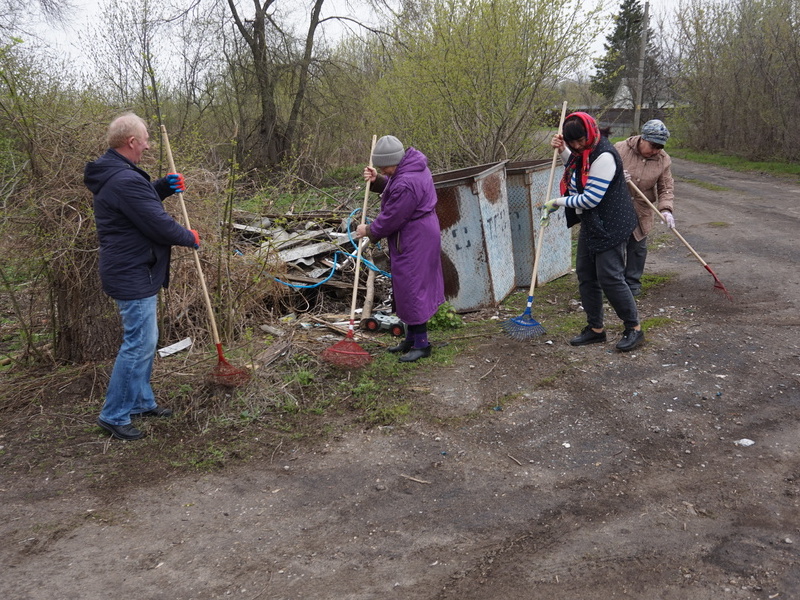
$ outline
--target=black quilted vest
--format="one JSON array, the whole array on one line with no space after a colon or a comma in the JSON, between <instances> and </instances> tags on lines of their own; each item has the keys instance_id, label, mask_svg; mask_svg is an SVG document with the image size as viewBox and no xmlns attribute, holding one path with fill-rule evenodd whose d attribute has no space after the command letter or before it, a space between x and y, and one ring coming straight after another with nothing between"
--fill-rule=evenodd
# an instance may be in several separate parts
<instances>
[{"instance_id":1,"label":"black quilted vest","mask_svg":"<svg viewBox=\"0 0 800 600\"><path fill-rule=\"evenodd\" d=\"M613 155L616 166L616 172L603 198L594 209L584 209L580 215L572 208L565 208L568 228L581 222L581 235L587 236L588 250L593 253L600 253L627 241L631 234L638 224L638 220L624 176L621 158L616 150L604 135L597 146L590 154L590 165L602 152L609 152ZM579 193L583 193L583 186L580 180L581 164L581 157L573 154L569 159L576 161L576 181Z\"/></svg>"}]
</instances>

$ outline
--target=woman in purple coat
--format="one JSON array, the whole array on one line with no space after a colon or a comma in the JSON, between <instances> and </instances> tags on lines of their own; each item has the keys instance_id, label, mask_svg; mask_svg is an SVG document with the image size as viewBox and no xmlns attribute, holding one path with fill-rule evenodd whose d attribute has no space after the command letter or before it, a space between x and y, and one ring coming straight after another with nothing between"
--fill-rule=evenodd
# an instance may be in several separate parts
<instances>
[{"instance_id":1,"label":"woman in purple coat","mask_svg":"<svg viewBox=\"0 0 800 600\"><path fill-rule=\"evenodd\" d=\"M364 180L370 182L370 189L381 194L381 209L377 217L368 225L359 225L354 236L358 239L366 236L374 243L382 239L387 239L391 264L393 295L397 316L408 325L405 340L388 351L402 353L399 361L412 362L431 355L431 347L427 337L427 323L444 301L444 287L441 262L441 243L439 221L435 210L437 199L432 176L426 156L411 146L407 150L395 136L384 136L377 141L372 156L373 167L365 167Z\"/></svg>"}]
</instances>

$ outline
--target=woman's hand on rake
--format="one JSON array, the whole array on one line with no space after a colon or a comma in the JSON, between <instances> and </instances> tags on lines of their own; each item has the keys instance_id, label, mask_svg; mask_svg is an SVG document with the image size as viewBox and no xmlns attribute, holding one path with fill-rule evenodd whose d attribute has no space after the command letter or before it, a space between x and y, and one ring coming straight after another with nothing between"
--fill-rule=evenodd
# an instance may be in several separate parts
<instances>
[{"instance_id":1,"label":"woman's hand on rake","mask_svg":"<svg viewBox=\"0 0 800 600\"><path fill-rule=\"evenodd\" d=\"M557 211L559 207L556 203L556 199L550 199L544 203L542 216L539 225L543 227L549 225L549 218L552 213Z\"/></svg>"}]
</instances>

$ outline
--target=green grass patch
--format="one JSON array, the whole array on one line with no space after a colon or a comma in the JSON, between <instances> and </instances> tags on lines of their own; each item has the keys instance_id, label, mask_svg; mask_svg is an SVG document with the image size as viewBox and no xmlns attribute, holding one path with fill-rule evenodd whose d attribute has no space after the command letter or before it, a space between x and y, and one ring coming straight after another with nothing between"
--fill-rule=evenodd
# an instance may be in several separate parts
<instances>
[{"instance_id":1,"label":"green grass patch","mask_svg":"<svg viewBox=\"0 0 800 600\"><path fill-rule=\"evenodd\" d=\"M566 335L581 330L585 325L585 314L581 311L569 312L570 302L579 300L577 279L574 273L570 273L545 284L535 289L534 300L531 312L531 316L545 328L548 335ZM512 318L523 314L527 304L527 291L517 291L510 295L503 303L503 310L513 313L507 318Z\"/></svg>"},{"instance_id":2,"label":"green grass patch","mask_svg":"<svg viewBox=\"0 0 800 600\"><path fill-rule=\"evenodd\" d=\"M665 327L673 323L673 319L667 317L657 316L645 319L641 322L641 326L644 331L650 331L656 329L660 327Z\"/></svg>"},{"instance_id":3,"label":"green grass patch","mask_svg":"<svg viewBox=\"0 0 800 600\"><path fill-rule=\"evenodd\" d=\"M660 274L655 274L645 273L642 278L642 290L647 291L651 289L665 284L675 278L676 274L672 273Z\"/></svg>"},{"instance_id":4,"label":"green grass patch","mask_svg":"<svg viewBox=\"0 0 800 600\"><path fill-rule=\"evenodd\" d=\"M714 165L742 172L756 171L778 176L800 176L800 164L783 162L775 160L767 161L752 161L742 157L717 153L703 152L677 147L669 147L668 152L671 156L696 162Z\"/></svg>"}]
</instances>

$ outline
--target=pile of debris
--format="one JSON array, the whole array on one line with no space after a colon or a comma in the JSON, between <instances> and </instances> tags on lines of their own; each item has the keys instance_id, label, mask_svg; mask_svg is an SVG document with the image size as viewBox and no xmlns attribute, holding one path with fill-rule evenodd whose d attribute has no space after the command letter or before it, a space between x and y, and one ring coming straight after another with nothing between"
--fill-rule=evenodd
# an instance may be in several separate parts
<instances>
[{"instance_id":1,"label":"pile of debris","mask_svg":"<svg viewBox=\"0 0 800 600\"><path fill-rule=\"evenodd\" d=\"M348 307L353 288L357 244L353 236L356 224L350 213L338 211L314 211L292 214L262 216L235 210L231 227L235 235L235 252L244 255L253 255L276 265L275 271L285 273L277 280L286 286L299 289L319 288L330 293L339 300L347 300ZM375 303L385 309L391 305L391 285L388 271L388 254L378 246L368 245L364 252L358 293L363 297L363 310L359 311L363 320L371 316Z\"/></svg>"}]
</instances>

